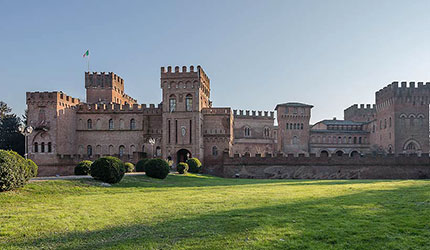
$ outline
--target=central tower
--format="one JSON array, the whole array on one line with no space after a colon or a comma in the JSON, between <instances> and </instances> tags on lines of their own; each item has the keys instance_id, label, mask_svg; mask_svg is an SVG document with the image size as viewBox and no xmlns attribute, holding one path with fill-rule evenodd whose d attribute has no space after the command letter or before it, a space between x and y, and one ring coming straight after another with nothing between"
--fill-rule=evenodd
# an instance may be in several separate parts
<instances>
[{"instance_id":1,"label":"central tower","mask_svg":"<svg viewBox=\"0 0 430 250\"><path fill-rule=\"evenodd\" d=\"M203 160L203 135L202 131L203 125L203 115L201 110L211 106L210 97L210 80L199 65L196 70L193 65L188 68L184 65L180 71L180 67L176 66L173 71L170 65L166 70L163 66L161 69L162 107L163 133L162 139L163 150L163 157L172 159L175 162L185 161L188 157L196 157Z\"/></svg>"}]
</instances>

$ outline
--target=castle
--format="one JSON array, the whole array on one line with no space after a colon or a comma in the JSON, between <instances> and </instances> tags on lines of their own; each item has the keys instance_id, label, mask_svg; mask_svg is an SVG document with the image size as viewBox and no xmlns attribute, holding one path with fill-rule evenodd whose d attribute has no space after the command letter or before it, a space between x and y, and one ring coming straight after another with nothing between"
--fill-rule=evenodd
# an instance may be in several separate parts
<instances>
[{"instance_id":1,"label":"castle","mask_svg":"<svg viewBox=\"0 0 430 250\"><path fill-rule=\"evenodd\" d=\"M429 152L429 109L430 83L420 83L395 82L376 92L375 105L356 104L344 110L344 120L330 119L310 124L312 105L294 102L277 104L274 111L233 110L228 107L213 107L210 97L210 79L201 67L161 67L161 79L162 99L160 104L142 105L124 92L124 80L112 72L85 73L86 102L69 96L61 92L26 92L26 99L28 110L28 124L36 129L28 138L28 155L40 166L40 175L65 174L72 174L74 165L80 160L94 160L101 156L110 155L118 157L125 161L136 162L143 157L161 157L175 163L185 160L190 157L197 157L206 165L214 164L222 158L223 154L247 156L267 156L283 154L307 155L312 154L319 156L345 155L354 156L371 153L384 154L420 154ZM275 126L275 110L277 124Z\"/></svg>"}]
</instances>

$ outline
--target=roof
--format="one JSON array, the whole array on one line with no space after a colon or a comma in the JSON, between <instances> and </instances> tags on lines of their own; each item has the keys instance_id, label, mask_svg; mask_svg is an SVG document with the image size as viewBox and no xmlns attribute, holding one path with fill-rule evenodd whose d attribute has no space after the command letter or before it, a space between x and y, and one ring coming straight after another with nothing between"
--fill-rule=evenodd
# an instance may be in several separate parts
<instances>
[{"instance_id":1,"label":"roof","mask_svg":"<svg viewBox=\"0 0 430 250\"><path fill-rule=\"evenodd\" d=\"M279 106L292 107L302 107L313 108L313 106L308 104L296 102L286 102L288 103L277 104L277 106L275 108L276 111Z\"/></svg>"},{"instance_id":2,"label":"roof","mask_svg":"<svg viewBox=\"0 0 430 250\"><path fill-rule=\"evenodd\" d=\"M335 119L337 120L324 120L316 123L316 124L321 123L322 123L326 125L362 125L367 123L369 122L358 122L347 120L339 120Z\"/></svg>"}]
</instances>

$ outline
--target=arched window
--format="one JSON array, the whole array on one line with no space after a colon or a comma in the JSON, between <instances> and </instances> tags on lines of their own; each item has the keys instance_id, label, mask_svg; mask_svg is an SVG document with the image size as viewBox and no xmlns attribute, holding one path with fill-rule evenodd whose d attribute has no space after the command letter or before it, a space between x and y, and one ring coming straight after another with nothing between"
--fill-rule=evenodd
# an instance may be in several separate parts
<instances>
[{"instance_id":1,"label":"arched window","mask_svg":"<svg viewBox=\"0 0 430 250\"><path fill-rule=\"evenodd\" d=\"M92 129L92 121L93 120L89 119L87 121L87 129Z\"/></svg>"},{"instance_id":2,"label":"arched window","mask_svg":"<svg viewBox=\"0 0 430 250\"><path fill-rule=\"evenodd\" d=\"M304 124L302 122L300 125L300 129L303 130L304 126Z\"/></svg>"},{"instance_id":3,"label":"arched window","mask_svg":"<svg viewBox=\"0 0 430 250\"><path fill-rule=\"evenodd\" d=\"M384 119L384 129L388 128L387 127L387 121L388 120Z\"/></svg>"},{"instance_id":4,"label":"arched window","mask_svg":"<svg viewBox=\"0 0 430 250\"><path fill-rule=\"evenodd\" d=\"M34 144L34 152L37 153L38 153L38 144L36 141Z\"/></svg>"},{"instance_id":5,"label":"arched window","mask_svg":"<svg viewBox=\"0 0 430 250\"><path fill-rule=\"evenodd\" d=\"M128 154L132 155L134 155L132 154L136 151L136 147L133 145L130 146L130 152L129 150L130 153Z\"/></svg>"},{"instance_id":6,"label":"arched window","mask_svg":"<svg viewBox=\"0 0 430 250\"><path fill-rule=\"evenodd\" d=\"M99 119L97 119L96 124L96 129L99 130L101 129L101 120Z\"/></svg>"},{"instance_id":7,"label":"arched window","mask_svg":"<svg viewBox=\"0 0 430 250\"><path fill-rule=\"evenodd\" d=\"M43 141L41 144L41 152L44 153L45 151L45 144Z\"/></svg>"},{"instance_id":8,"label":"arched window","mask_svg":"<svg viewBox=\"0 0 430 250\"><path fill-rule=\"evenodd\" d=\"M120 119L119 124L119 128L122 129L120 130L125 129L125 124L123 119Z\"/></svg>"},{"instance_id":9,"label":"arched window","mask_svg":"<svg viewBox=\"0 0 430 250\"><path fill-rule=\"evenodd\" d=\"M212 149L212 154L213 156L217 156L218 154L218 150L216 146L213 146Z\"/></svg>"},{"instance_id":10,"label":"arched window","mask_svg":"<svg viewBox=\"0 0 430 250\"><path fill-rule=\"evenodd\" d=\"M297 145L295 144L299 144L299 140L297 136L294 136L292 142L292 144Z\"/></svg>"},{"instance_id":11,"label":"arched window","mask_svg":"<svg viewBox=\"0 0 430 250\"><path fill-rule=\"evenodd\" d=\"M92 156L93 152L92 151L92 147L93 146L89 145L87 147L87 156Z\"/></svg>"},{"instance_id":12,"label":"arched window","mask_svg":"<svg viewBox=\"0 0 430 250\"><path fill-rule=\"evenodd\" d=\"M157 157L161 157L161 150L160 146L157 146L156 149L156 155Z\"/></svg>"},{"instance_id":13,"label":"arched window","mask_svg":"<svg viewBox=\"0 0 430 250\"><path fill-rule=\"evenodd\" d=\"M114 124L113 119L110 119L109 122L109 129L112 130L114 129Z\"/></svg>"},{"instance_id":14,"label":"arched window","mask_svg":"<svg viewBox=\"0 0 430 250\"><path fill-rule=\"evenodd\" d=\"M244 136L246 137L250 137L251 136L251 132L249 127L245 127L244 130Z\"/></svg>"},{"instance_id":15,"label":"arched window","mask_svg":"<svg viewBox=\"0 0 430 250\"><path fill-rule=\"evenodd\" d=\"M270 137L270 129L267 127L265 127L264 130L264 136L266 137Z\"/></svg>"},{"instance_id":16,"label":"arched window","mask_svg":"<svg viewBox=\"0 0 430 250\"><path fill-rule=\"evenodd\" d=\"M186 111L192 111L193 105L193 99L191 94L188 94L186 97Z\"/></svg>"},{"instance_id":17,"label":"arched window","mask_svg":"<svg viewBox=\"0 0 430 250\"><path fill-rule=\"evenodd\" d=\"M298 124L294 123L293 128L296 129L297 129L297 125Z\"/></svg>"},{"instance_id":18,"label":"arched window","mask_svg":"<svg viewBox=\"0 0 430 250\"><path fill-rule=\"evenodd\" d=\"M119 155L121 158L124 154L125 148L122 144L119 148Z\"/></svg>"},{"instance_id":19,"label":"arched window","mask_svg":"<svg viewBox=\"0 0 430 250\"><path fill-rule=\"evenodd\" d=\"M389 117L389 127L392 127L392 119L393 118Z\"/></svg>"},{"instance_id":20,"label":"arched window","mask_svg":"<svg viewBox=\"0 0 430 250\"><path fill-rule=\"evenodd\" d=\"M136 128L136 124L135 119L131 119L130 122L130 130L135 130Z\"/></svg>"},{"instance_id":21,"label":"arched window","mask_svg":"<svg viewBox=\"0 0 430 250\"><path fill-rule=\"evenodd\" d=\"M176 97L175 95L171 95L169 98L169 110L170 112L174 112L176 109Z\"/></svg>"},{"instance_id":22,"label":"arched window","mask_svg":"<svg viewBox=\"0 0 430 250\"><path fill-rule=\"evenodd\" d=\"M108 152L109 150L109 155L113 155L114 153L114 147L115 146L111 145L110 144L109 148Z\"/></svg>"},{"instance_id":23,"label":"arched window","mask_svg":"<svg viewBox=\"0 0 430 250\"><path fill-rule=\"evenodd\" d=\"M48 152L51 153L52 151L52 143L50 142L48 142Z\"/></svg>"}]
</instances>

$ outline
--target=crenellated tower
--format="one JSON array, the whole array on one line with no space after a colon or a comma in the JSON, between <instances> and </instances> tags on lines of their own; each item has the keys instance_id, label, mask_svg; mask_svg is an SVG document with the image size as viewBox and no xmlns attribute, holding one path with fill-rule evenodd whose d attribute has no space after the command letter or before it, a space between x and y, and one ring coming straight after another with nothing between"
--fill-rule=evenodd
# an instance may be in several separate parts
<instances>
[{"instance_id":1,"label":"crenellated tower","mask_svg":"<svg viewBox=\"0 0 430 250\"><path fill-rule=\"evenodd\" d=\"M305 104L301 103L289 102L291 103L278 104L275 109L277 112L278 130L277 137L277 150L285 154L294 153L292 154L305 153L309 153L310 125L310 121L312 105Z\"/></svg>"},{"instance_id":2,"label":"crenellated tower","mask_svg":"<svg viewBox=\"0 0 430 250\"><path fill-rule=\"evenodd\" d=\"M164 158L170 158L176 162L183 161L190 157L197 157L203 160L203 118L202 109L211 107L210 96L210 81L208 77L201 67L194 68L194 66L187 67L185 66L181 67L176 66L172 72L172 66L168 66L166 70L165 66L161 68L161 77L160 79L162 91L162 101L163 105L162 109L163 131L163 149L166 149L163 153Z\"/></svg>"},{"instance_id":3,"label":"crenellated tower","mask_svg":"<svg viewBox=\"0 0 430 250\"><path fill-rule=\"evenodd\" d=\"M136 100L124 93L124 80L113 72L106 73L104 72L95 72L91 73L86 71L85 76L85 85L86 91L87 103L103 103L107 104L111 103L126 104L132 105L137 104L137 100Z\"/></svg>"},{"instance_id":4,"label":"crenellated tower","mask_svg":"<svg viewBox=\"0 0 430 250\"><path fill-rule=\"evenodd\" d=\"M375 133L372 143L379 145L384 150L389 153L414 153L429 152L429 113L430 83L418 82L417 86L414 82L401 82L401 87L397 81L376 92L376 119L373 128Z\"/></svg>"}]
</instances>

